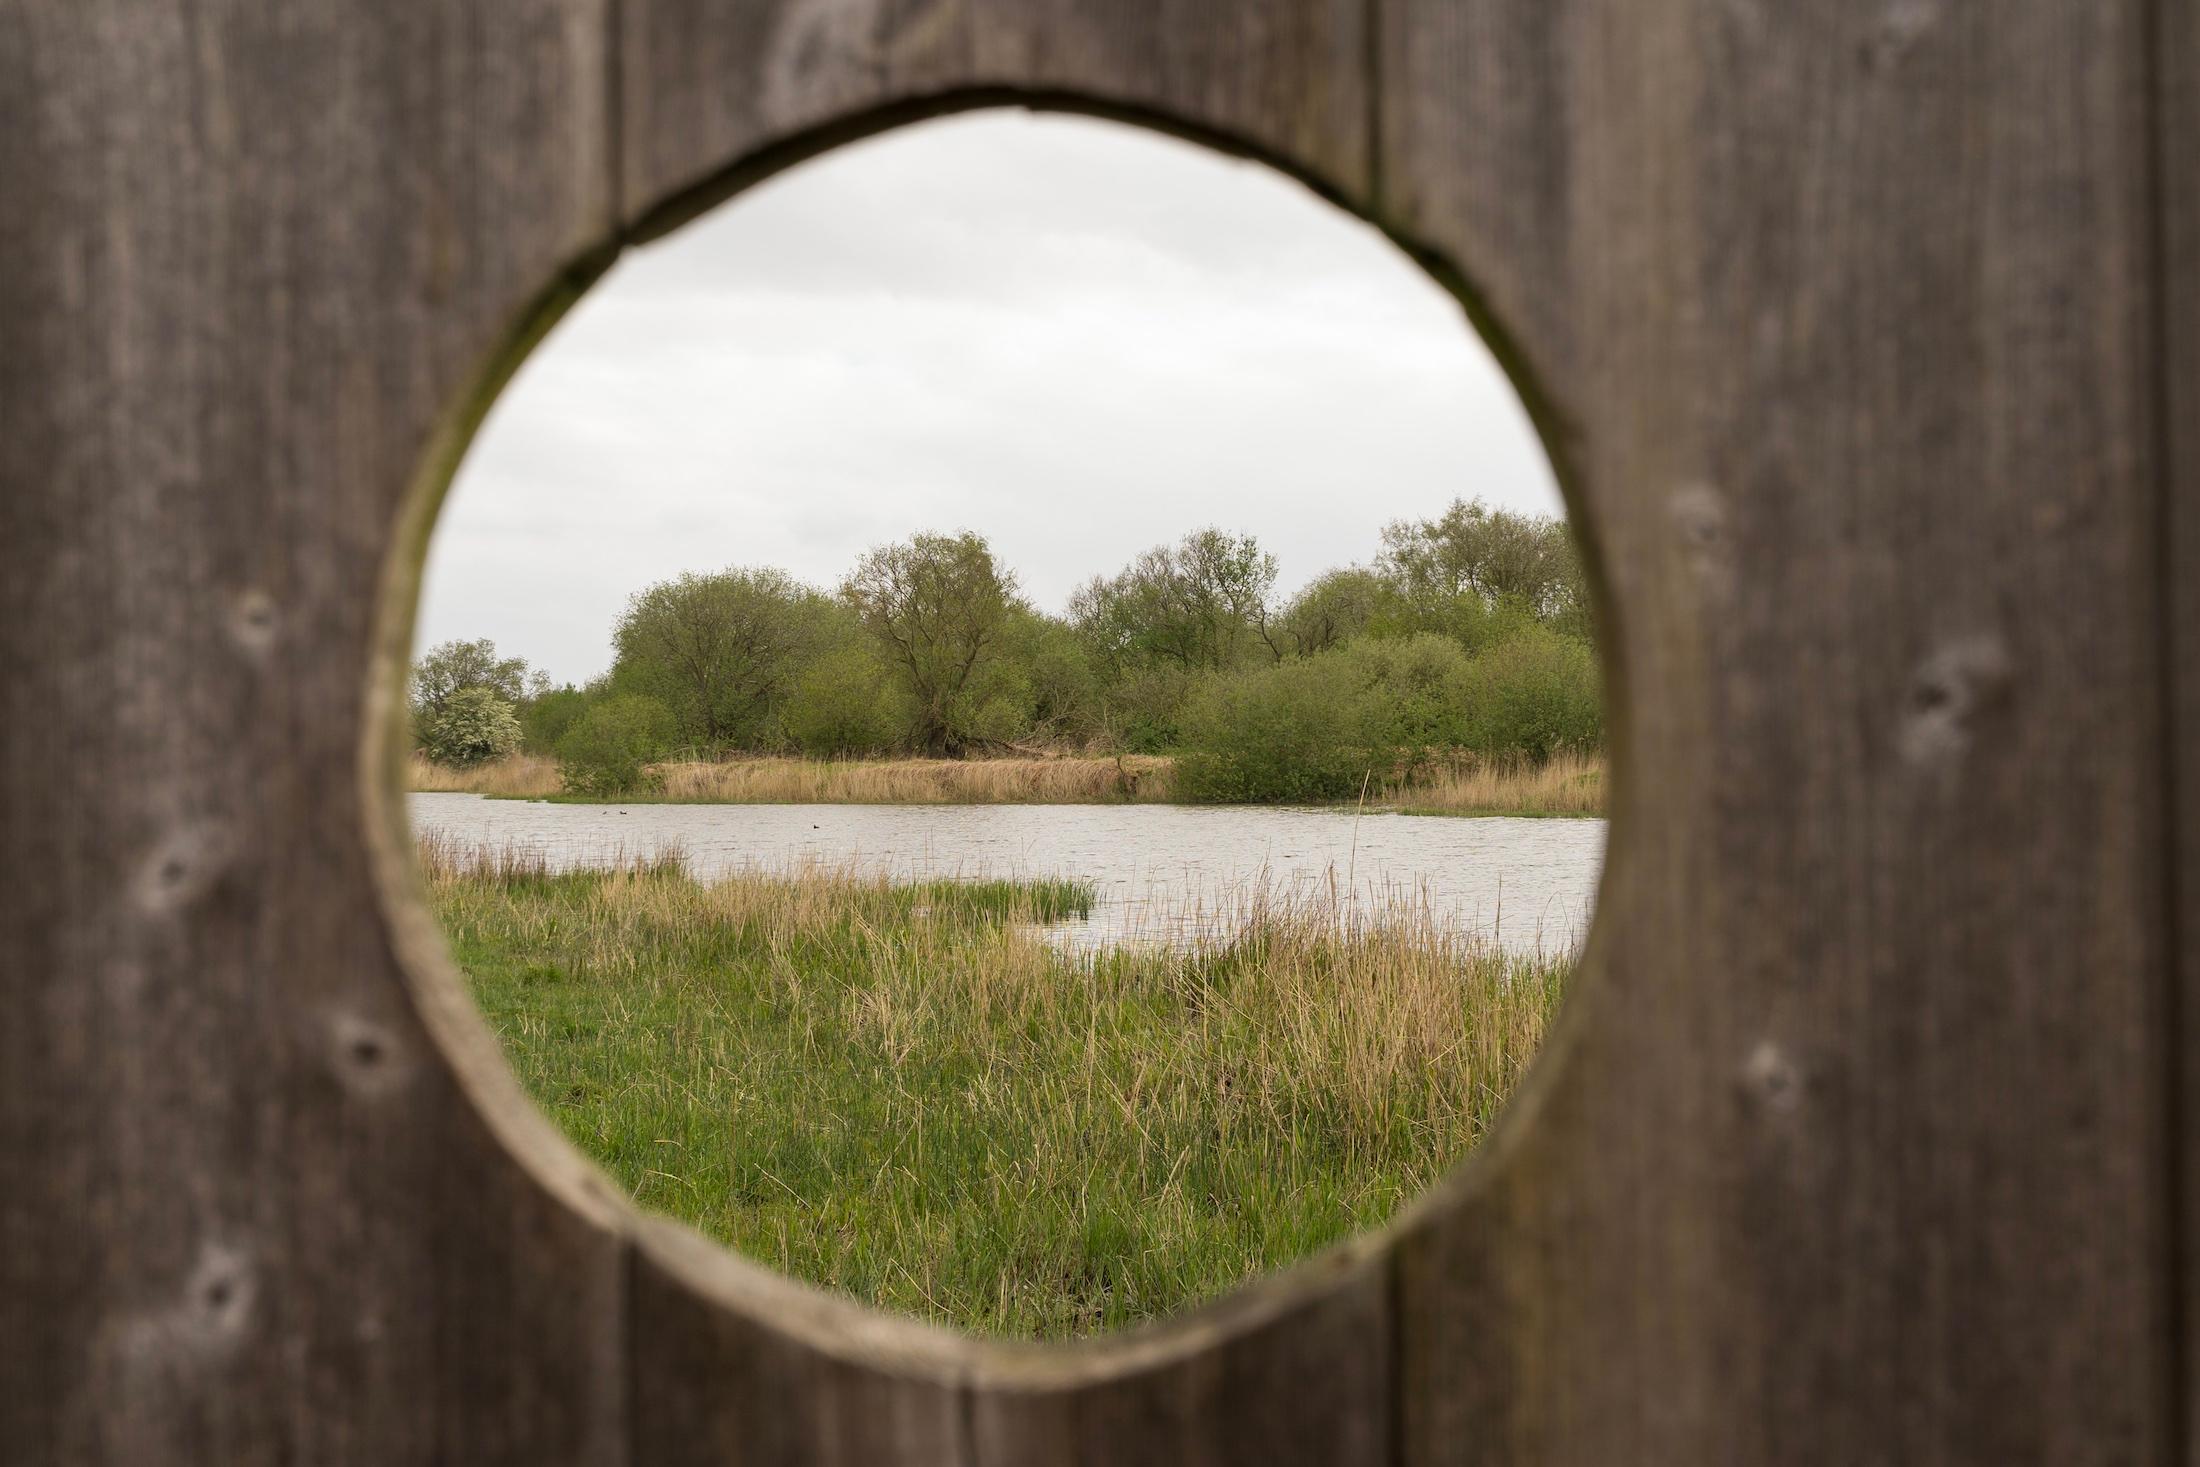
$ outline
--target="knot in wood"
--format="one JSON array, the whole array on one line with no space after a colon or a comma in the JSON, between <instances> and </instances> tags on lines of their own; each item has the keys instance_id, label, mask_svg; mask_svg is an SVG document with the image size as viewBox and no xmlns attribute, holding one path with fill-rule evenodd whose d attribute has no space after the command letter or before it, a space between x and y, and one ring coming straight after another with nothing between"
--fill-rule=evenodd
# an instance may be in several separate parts
<instances>
[{"instance_id":1,"label":"knot in wood","mask_svg":"<svg viewBox=\"0 0 2200 1467\"><path fill-rule=\"evenodd\" d=\"M1783 1112L1794 1110L1801 1104L1803 1090L1802 1075L1793 1062L1777 1044L1768 1039L1760 1042L1749 1054L1743 1065L1742 1076L1746 1092L1766 1109Z\"/></svg>"},{"instance_id":2,"label":"knot in wood","mask_svg":"<svg viewBox=\"0 0 2200 1467\"><path fill-rule=\"evenodd\" d=\"M1860 48L1859 59L1866 72L1881 72L1893 68L1941 20L1942 0L1894 0L1878 15Z\"/></svg>"},{"instance_id":3,"label":"knot in wood","mask_svg":"<svg viewBox=\"0 0 2200 1467\"><path fill-rule=\"evenodd\" d=\"M1898 738L1901 754L1911 764L1924 767L1947 766L1960 761L1972 745L1981 716L2000 703L2012 679L2012 662L1999 638L1988 635L1962 637L1943 644L1918 666L1906 691Z\"/></svg>"},{"instance_id":4,"label":"knot in wood","mask_svg":"<svg viewBox=\"0 0 2200 1467\"><path fill-rule=\"evenodd\" d=\"M335 1013L330 1022L333 1068L347 1090L365 1098L377 1098L399 1088L411 1076L411 1051L386 1024L349 1011Z\"/></svg>"},{"instance_id":5,"label":"knot in wood","mask_svg":"<svg viewBox=\"0 0 2200 1467\"><path fill-rule=\"evenodd\" d=\"M141 861L131 889L138 909L150 916L167 916L195 902L211 888L228 865L233 851L229 832L217 822L199 821L175 827L154 846Z\"/></svg>"},{"instance_id":6,"label":"knot in wood","mask_svg":"<svg viewBox=\"0 0 2200 1467\"><path fill-rule=\"evenodd\" d=\"M1709 484L1691 483L1673 492L1666 511L1686 567L1699 586L1714 597L1723 597L1731 591L1734 579L1733 558L1725 500Z\"/></svg>"},{"instance_id":7,"label":"knot in wood","mask_svg":"<svg viewBox=\"0 0 2200 1467\"><path fill-rule=\"evenodd\" d=\"M214 1336L225 1338L240 1333L250 1313L256 1292L254 1276L243 1254L227 1246L211 1245L203 1251L187 1288L184 1307L201 1321L204 1329Z\"/></svg>"},{"instance_id":8,"label":"knot in wood","mask_svg":"<svg viewBox=\"0 0 2200 1467\"><path fill-rule=\"evenodd\" d=\"M234 645L254 659L264 658L278 640L279 626L277 606L273 597L257 587L245 589L232 599L227 618L227 629Z\"/></svg>"}]
</instances>

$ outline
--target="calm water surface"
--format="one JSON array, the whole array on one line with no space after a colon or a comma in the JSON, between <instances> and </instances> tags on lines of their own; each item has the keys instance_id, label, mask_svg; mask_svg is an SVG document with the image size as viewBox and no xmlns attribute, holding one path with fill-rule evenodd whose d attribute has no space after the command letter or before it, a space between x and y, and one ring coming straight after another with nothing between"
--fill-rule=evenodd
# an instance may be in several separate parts
<instances>
[{"instance_id":1,"label":"calm water surface","mask_svg":"<svg viewBox=\"0 0 2200 1467\"><path fill-rule=\"evenodd\" d=\"M1126 940L1172 941L1233 930L1253 901L1336 895L1348 904L1403 898L1423 904L1443 922L1522 951L1564 949L1585 933L1604 847L1603 820L1428 817L1346 811L1144 805L987 805L969 806L573 804L495 800L468 794L412 793L407 798L415 831L538 851L558 866L596 864L678 848L698 878L817 862L880 871L895 878L1070 877L1094 882L1101 897L1091 919L1059 925L1062 939L1079 947Z\"/></svg>"}]
</instances>

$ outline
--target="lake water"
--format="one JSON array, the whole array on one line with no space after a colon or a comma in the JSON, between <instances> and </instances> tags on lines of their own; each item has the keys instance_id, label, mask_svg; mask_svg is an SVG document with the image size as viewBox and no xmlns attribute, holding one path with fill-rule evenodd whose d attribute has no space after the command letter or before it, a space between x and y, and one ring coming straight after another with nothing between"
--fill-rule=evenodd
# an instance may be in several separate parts
<instances>
[{"instance_id":1,"label":"lake water","mask_svg":"<svg viewBox=\"0 0 2200 1467\"><path fill-rule=\"evenodd\" d=\"M407 801L415 830L539 852L559 867L605 863L677 848L698 878L815 863L880 871L894 878L1071 877L1095 883L1099 898L1091 918L1058 926L1060 939L1078 947L1130 940L1178 941L1233 929L1252 901L1335 896L1347 908L1404 899L1423 905L1444 925L1485 936L1517 951L1561 951L1586 931L1604 848L1603 820L1428 817L1340 810L1142 805L975 805L969 806L574 804L496 800L470 794L412 793Z\"/></svg>"}]
</instances>

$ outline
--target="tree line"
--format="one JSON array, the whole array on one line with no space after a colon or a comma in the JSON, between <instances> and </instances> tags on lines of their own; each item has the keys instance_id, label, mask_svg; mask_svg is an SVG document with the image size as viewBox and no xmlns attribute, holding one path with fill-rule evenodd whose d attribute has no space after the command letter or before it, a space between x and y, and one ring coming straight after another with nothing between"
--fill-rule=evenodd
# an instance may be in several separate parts
<instances>
[{"instance_id":1,"label":"tree line","mask_svg":"<svg viewBox=\"0 0 2200 1467\"><path fill-rule=\"evenodd\" d=\"M1249 800L1336 797L1420 763L1464 758L1533 760L1601 745L1602 716L1585 576L1565 523L1460 499L1434 519L1393 522L1374 563L1330 570L1289 598L1276 595L1277 561L1250 536L1199 529L1079 588L1060 617L1034 608L979 535L925 533L869 551L830 593L767 567L684 574L637 592L613 628L614 665L588 684L559 686L486 640L446 642L419 658L410 688L416 739L431 759L461 765L524 750L556 756L575 792L612 794L641 786L647 765L674 756L786 753L825 757L908 754L956 758L1010 751L1176 754L1180 789L1193 798Z\"/></svg>"}]
</instances>

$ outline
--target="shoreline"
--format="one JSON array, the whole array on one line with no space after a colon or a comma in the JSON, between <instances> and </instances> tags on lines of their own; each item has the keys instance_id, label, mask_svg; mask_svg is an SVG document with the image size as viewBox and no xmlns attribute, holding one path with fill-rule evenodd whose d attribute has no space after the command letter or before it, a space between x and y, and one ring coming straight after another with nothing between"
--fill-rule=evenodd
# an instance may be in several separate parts
<instances>
[{"instance_id":1,"label":"shoreline","mask_svg":"<svg viewBox=\"0 0 2200 1467\"><path fill-rule=\"evenodd\" d=\"M1170 805L1191 808L1276 808L1455 818L1606 818L1603 760L1564 756L1539 766L1454 768L1381 789L1362 800L1253 802L1237 805L1175 799L1174 761L1164 756L1082 757L965 760L900 759L825 761L770 757L674 762L657 767L663 788L608 798L564 794L555 762L542 756L521 755L472 769L449 769L416 758L408 762L407 793L470 793L492 798L589 805Z\"/></svg>"}]
</instances>

